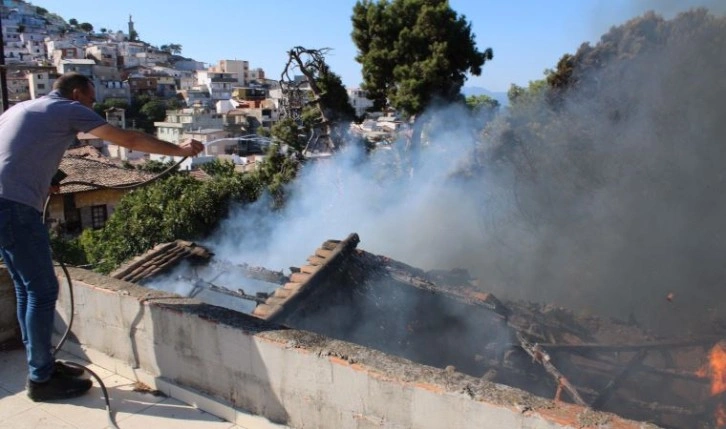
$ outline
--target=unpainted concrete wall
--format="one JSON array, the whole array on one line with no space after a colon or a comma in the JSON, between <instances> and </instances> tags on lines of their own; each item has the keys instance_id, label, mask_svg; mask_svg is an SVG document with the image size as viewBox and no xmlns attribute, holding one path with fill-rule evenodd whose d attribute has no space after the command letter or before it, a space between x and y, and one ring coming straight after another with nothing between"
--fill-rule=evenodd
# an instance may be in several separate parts
<instances>
[{"instance_id":1,"label":"unpainted concrete wall","mask_svg":"<svg viewBox=\"0 0 726 429\"><path fill-rule=\"evenodd\" d=\"M568 404L558 404L506 386L498 385L458 373L420 365L373 350L307 332L284 328L254 317L120 281L78 269L70 269L75 297L73 339L82 345L123 361L161 380L202 392L232 406L296 428L344 429L349 428L456 428L499 429L608 428L629 429L654 427ZM62 333L70 307L63 279L57 330Z\"/></svg>"},{"instance_id":2,"label":"unpainted concrete wall","mask_svg":"<svg viewBox=\"0 0 726 429\"><path fill-rule=\"evenodd\" d=\"M18 331L18 325L16 315L15 293L12 281L6 267L0 265L0 343L10 339L17 335Z\"/></svg>"}]
</instances>

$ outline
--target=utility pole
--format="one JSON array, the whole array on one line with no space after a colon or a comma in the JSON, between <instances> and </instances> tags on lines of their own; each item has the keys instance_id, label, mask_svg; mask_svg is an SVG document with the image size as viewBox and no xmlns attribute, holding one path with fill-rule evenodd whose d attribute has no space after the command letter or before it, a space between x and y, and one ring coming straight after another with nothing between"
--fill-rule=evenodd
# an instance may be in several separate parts
<instances>
[{"instance_id":1,"label":"utility pole","mask_svg":"<svg viewBox=\"0 0 726 429\"><path fill-rule=\"evenodd\" d=\"M0 9L0 80L2 104L2 112L5 112L9 106L8 105L7 76L7 71L5 65L4 38L4 29L2 23L2 9Z\"/></svg>"}]
</instances>

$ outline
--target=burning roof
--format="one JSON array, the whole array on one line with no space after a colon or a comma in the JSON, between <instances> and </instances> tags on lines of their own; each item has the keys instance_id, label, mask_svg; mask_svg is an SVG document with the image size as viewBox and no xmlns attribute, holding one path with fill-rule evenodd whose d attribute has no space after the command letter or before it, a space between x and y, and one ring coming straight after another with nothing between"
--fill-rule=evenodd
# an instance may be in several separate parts
<instances>
[{"instance_id":1,"label":"burning roof","mask_svg":"<svg viewBox=\"0 0 726 429\"><path fill-rule=\"evenodd\" d=\"M239 309L239 300L247 301L246 312L267 320L373 348L420 363L457 372L522 389L538 395L673 428L726 427L726 407L720 402L726 390L726 346L718 342L718 336L694 338L663 338L642 330L635 324L601 317L581 315L565 308L519 301L504 301L485 291L462 269L425 271L398 261L358 249L359 236L352 234L344 240L327 240L299 267L292 267L290 276L259 267L237 266L214 261L208 253L177 279L188 283L187 295L204 299L200 292L204 291L213 304ZM180 251L178 243L157 247L153 252L137 259L116 273L139 271L154 275L153 264L167 268L188 256L199 255L201 251ZM229 286L235 278L244 288ZM207 272L200 272L199 262L206 264ZM181 242L188 250L196 246ZM253 287L249 281L263 282ZM201 280L216 273L210 280Z\"/></svg>"}]
</instances>

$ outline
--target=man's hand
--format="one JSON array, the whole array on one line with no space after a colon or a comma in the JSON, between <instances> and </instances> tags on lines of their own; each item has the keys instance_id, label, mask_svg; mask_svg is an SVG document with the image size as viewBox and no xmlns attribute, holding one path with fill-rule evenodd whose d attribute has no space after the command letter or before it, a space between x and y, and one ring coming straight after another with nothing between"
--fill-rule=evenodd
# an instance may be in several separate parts
<instances>
[{"instance_id":1,"label":"man's hand","mask_svg":"<svg viewBox=\"0 0 726 429\"><path fill-rule=\"evenodd\" d=\"M196 156L204 150L204 144L194 139L188 139L178 145L182 151L181 156Z\"/></svg>"}]
</instances>

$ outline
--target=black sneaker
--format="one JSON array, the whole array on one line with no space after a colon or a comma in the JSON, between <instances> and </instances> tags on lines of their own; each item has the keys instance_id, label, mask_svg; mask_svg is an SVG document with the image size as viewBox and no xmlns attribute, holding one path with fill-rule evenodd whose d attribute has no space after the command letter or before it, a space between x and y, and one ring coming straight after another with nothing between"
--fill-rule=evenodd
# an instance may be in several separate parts
<instances>
[{"instance_id":1,"label":"black sneaker","mask_svg":"<svg viewBox=\"0 0 726 429\"><path fill-rule=\"evenodd\" d=\"M54 372L67 377L79 377L83 376L85 372L83 368L79 366L69 364L62 361L55 361Z\"/></svg>"},{"instance_id":2,"label":"black sneaker","mask_svg":"<svg viewBox=\"0 0 726 429\"><path fill-rule=\"evenodd\" d=\"M47 382L39 383L28 380L27 385L27 394L29 398L35 402L41 402L46 401L67 399L81 396L91 388L92 384L91 380L87 379L68 377L55 372Z\"/></svg>"}]
</instances>

